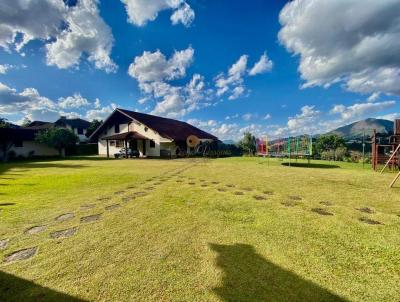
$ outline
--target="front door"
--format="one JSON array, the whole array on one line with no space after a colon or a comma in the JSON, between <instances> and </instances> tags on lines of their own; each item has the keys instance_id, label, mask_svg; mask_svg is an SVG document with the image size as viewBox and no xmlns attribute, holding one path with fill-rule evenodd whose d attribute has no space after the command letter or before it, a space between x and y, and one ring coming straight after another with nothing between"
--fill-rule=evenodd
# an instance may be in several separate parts
<instances>
[{"instance_id":1,"label":"front door","mask_svg":"<svg viewBox=\"0 0 400 302\"><path fill-rule=\"evenodd\" d=\"M138 149L137 140L133 140L129 141L129 147L131 150L135 150L137 151Z\"/></svg>"}]
</instances>

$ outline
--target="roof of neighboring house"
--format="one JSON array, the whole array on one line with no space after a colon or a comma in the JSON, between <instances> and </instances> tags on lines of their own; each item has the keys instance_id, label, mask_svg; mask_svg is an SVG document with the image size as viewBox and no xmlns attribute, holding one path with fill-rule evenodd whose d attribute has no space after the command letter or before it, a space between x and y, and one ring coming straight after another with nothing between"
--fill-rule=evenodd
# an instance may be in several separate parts
<instances>
[{"instance_id":1,"label":"roof of neighboring house","mask_svg":"<svg viewBox=\"0 0 400 302\"><path fill-rule=\"evenodd\" d=\"M120 133L105 137L102 137L102 140L120 140L137 139L148 139L148 138L142 135L137 132L133 131L129 131L129 132Z\"/></svg>"},{"instance_id":2,"label":"roof of neighboring house","mask_svg":"<svg viewBox=\"0 0 400 302\"><path fill-rule=\"evenodd\" d=\"M28 125L22 128L29 129L45 129L52 128L54 125L54 123L41 121L33 121Z\"/></svg>"},{"instance_id":3,"label":"roof of neighboring house","mask_svg":"<svg viewBox=\"0 0 400 302\"><path fill-rule=\"evenodd\" d=\"M91 123L85 120L78 118L69 119L62 117L61 118L57 120L54 124L57 126L64 125L68 125L73 128L81 128L85 129L89 127Z\"/></svg>"},{"instance_id":4,"label":"roof of neighboring house","mask_svg":"<svg viewBox=\"0 0 400 302\"><path fill-rule=\"evenodd\" d=\"M166 138L170 138L176 141L185 141L189 135L194 135L201 139L217 139L217 137L191 125L185 122L180 121L168 118L161 117L148 114L141 113L117 108L117 110L129 116L133 119L138 121L158 132L161 136Z\"/></svg>"},{"instance_id":5,"label":"roof of neighboring house","mask_svg":"<svg viewBox=\"0 0 400 302\"><path fill-rule=\"evenodd\" d=\"M0 141L5 141L34 140L35 136L38 131L34 129L18 128L0 128Z\"/></svg>"}]
</instances>

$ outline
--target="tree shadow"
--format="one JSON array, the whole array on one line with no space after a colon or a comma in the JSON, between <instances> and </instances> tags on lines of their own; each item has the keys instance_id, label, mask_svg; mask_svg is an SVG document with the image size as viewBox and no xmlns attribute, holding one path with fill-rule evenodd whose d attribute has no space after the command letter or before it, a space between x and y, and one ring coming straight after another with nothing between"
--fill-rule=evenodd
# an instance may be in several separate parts
<instances>
[{"instance_id":1,"label":"tree shadow","mask_svg":"<svg viewBox=\"0 0 400 302\"><path fill-rule=\"evenodd\" d=\"M315 284L300 277L295 274L268 261L258 254L251 245L241 244L228 245L210 244L211 249L218 253L216 261L217 266L223 270L222 286L213 289L214 293L224 301L260 301L278 302L285 301L295 302L298 301L339 301L343 302L348 301Z\"/></svg>"},{"instance_id":2,"label":"tree shadow","mask_svg":"<svg viewBox=\"0 0 400 302\"><path fill-rule=\"evenodd\" d=\"M12 175L23 175L23 174L31 169L38 168L75 168L77 169L86 167L87 165L80 164L58 163L54 160L53 160L46 162L39 161L35 161L27 162L29 161L13 162L0 164L0 175L6 173L7 173L7 176ZM11 169L16 169L17 174L15 173L8 173L7 171ZM14 180L16 179L15 177Z\"/></svg>"},{"instance_id":3,"label":"tree shadow","mask_svg":"<svg viewBox=\"0 0 400 302\"><path fill-rule=\"evenodd\" d=\"M340 166L331 164L325 164L307 163L299 163L293 162L289 164L290 163L286 162L280 165L294 167L308 168L327 169L340 168Z\"/></svg>"},{"instance_id":4,"label":"tree shadow","mask_svg":"<svg viewBox=\"0 0 400 302\"><path fill-rule=\"evenodd\" d=\"M32 282L12 275L4 272L0 271L0 301L4 302L8 302L22 301L26 302L49 301L55 301L59 302L63 301L76 302L85 302L85 300L68 295L36 284Z\"/></svg>"}]
</instances>

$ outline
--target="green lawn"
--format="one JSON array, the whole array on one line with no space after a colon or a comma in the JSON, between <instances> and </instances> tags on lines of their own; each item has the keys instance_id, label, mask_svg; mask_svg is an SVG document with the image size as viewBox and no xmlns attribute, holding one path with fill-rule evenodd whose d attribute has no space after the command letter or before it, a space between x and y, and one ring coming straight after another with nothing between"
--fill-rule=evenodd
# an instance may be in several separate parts
<instances>
[{"instance_id":1,"label":"green lawn","mask_svg":"<svg viewBox=\"0 0 400 302\"><path fill-rule=\"evenodd\" d=\"M359 165L313 161L313 166L287 167L282 161L247 158L172 160L106 160L93 158L0 165L0 301L364 301L400 301L400 183L391 190L387 188L394 174L388 173L381 175ZM30 259L12 261L12 252L34 247ZM52 238L61 230L69 230L66 238ZM72 212L72 218L60 221L54 218ZM41 229L26 230L35 226L45 226ZM97 213L87 221L80 219Z\"/></svg>"}]
</instances>

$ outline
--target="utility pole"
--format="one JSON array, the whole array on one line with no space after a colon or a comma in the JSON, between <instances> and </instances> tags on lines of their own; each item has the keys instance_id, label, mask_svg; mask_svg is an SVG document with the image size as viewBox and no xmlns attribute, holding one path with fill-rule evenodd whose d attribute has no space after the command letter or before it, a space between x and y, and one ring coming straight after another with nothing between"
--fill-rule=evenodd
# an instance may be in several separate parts
<instances>
[{"instance_id":1,"label":"utility pole","mask_svg":"<svg viewBox=\"0 0 400 302\"><path fill-rule=\"evenodd\" d=\"M363 168L364 170L365 162L365 129L363 129L363 133L362 144L362 152L363 164Z\"/></svg>"}]
</instances>

